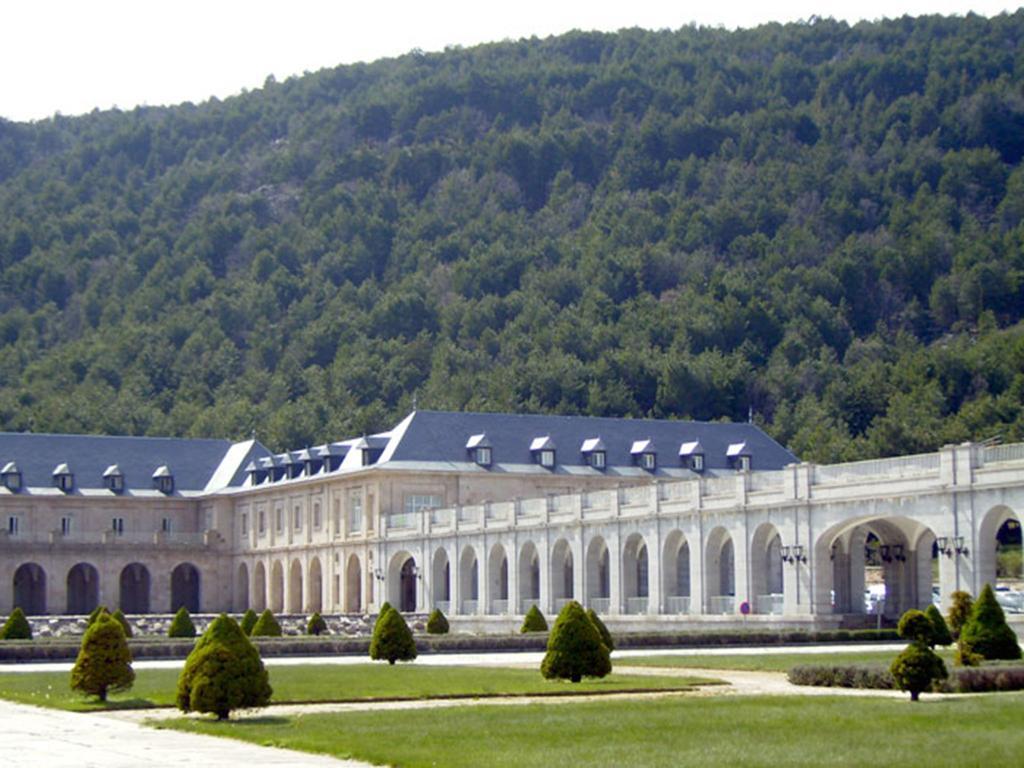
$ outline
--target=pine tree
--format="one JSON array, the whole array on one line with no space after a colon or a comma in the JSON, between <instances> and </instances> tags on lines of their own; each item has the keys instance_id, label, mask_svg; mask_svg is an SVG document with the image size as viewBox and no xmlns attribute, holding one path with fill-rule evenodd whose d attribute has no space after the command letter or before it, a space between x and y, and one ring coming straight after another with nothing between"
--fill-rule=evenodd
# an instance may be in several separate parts
<instances>
[{"instance_id":1,"label":"pine tree","mask_svg":"<svg viewBox=\"0 0 1024 768\"><path fill-rule=\"evenodd\" d=\"M278 637L282 636L282 630L280 625L273 614L269 609L265 609L254 625L250 634L253 637L263 636L266 637Z\"/></svg>"},{"instance_id":2,"label":"pine tree","mask_svg":"<svg viewBox=\"0 0 1024 768\"><path fill-rule=\"evenodd\" d=\"M371 659L378 660L387 660L391 666L397 661L411 661L416 658L417 652L414 639L410 630L404 619L397 610L387 606L387 610L381 613L376 624L370 645L369 652Z\"/></svg>"},{"instance_id":3,"label":"pine tree","mask_svg":"<svg viewBox=\"0 0 1024 768\"><path fill-rule=\"evenodd\" d=\"M579 603L572 599L562 610L555 622L547 642L547 651L541 666L541 672L546 679L561 678L577 683L584 677L603 677L611 672L610 652L601 640L600 633L588 617Z\"/></svg>"},{"instance_id":4,"label":"pine tree","mask_svg":"<svg viewBox=\"0 0 1024 768\"><path fill-rule=\"evenodd\" d=\"M233 709L261 707L269 703L272 693L268 675L257 650L234 619L223 614L212 622L189 655L179 677L176 698L178 708L185 712L193 711L215 713L220 720L227 719Z\"/></svg>"},{"instance_id":5,"label":"pine tree","mask_svg":"<svg viewBox=\"0 0 1024 768\"><path fill-rule=\"evenodd\" d=\"M328 627L326 622L318 612L314 612L308 621L306 629L307 634L317 636L328 633Z\"/></svg>"},{"instance_id":6,"label":"pine tree","mask_svg":"<svg viewBox=\"0 0 1024 768\"><path fill-rule=\"evenodd\" d=\"M244 614L241 620L240 625L241 630L247 635L251 635L253 627L254 627L258 619L258 617L254 610L250 608Z\"/></svg>"},{"instance_id":7,"label":"pine tree","mask_svg":"<svg viewBox=\"0 0 1024 768\"><path fill-rule=\"evenodd\" d=\"M1013 660L1021 658L1021 650L1014 632L1006 623L1005 616L990 584L986 584L973 607L970 618L961 631L959 639L959 648L961 656L976 654L985 659L992 660L1000 659Z\"/></svg>"},{"instance_id":8,"label":"pine tree","mask_svg":"<svg viewBox=\"0 0 1024 768\"><path fill-rule=\"evenodd\" d=\"M106 701L108 692L126 690L132 686L135 675L131 666L132 657L121 625L106 612L101 612L90 627L85 632L77 659L71 674L71 688L98 697L100 701Z\"/></svg>"},{"instance_id":9,"label":"pine tree","mask_svg":"<svg viewBox=\"0 0 1024 768\"><path fill-rule=\"evenodd\" d=\"M168 631L168 636L172 638L191 638L196 636L196 629L188 611L183 605L175 614Z\"/></svg>"},{"instance_id":10,"label":"pine tree","mask_svg":"<svg viewBox=\"0 0 1024 768\"><path fill-rule=\"evenodd\" d=\"M3 626L0 630L0 640L32 640L32 635L31 627L23 611L20 607L15 607Z\"/></svg>"},{"instance_id":11,"label":"pine tree","mask_svg":"<svg viewBox=\"0 0 1024 768\"><path fill-rule=\"evenodd\" d=\"M931 623L932 629L931 646L947 646L953 643L952 635L948 626L940 611L934 604L930 604L926 610L925 614Z\"/></svg>"},{"instance_id":12,"label":"pine tree","mask_svg":"<svg viewBox=\"0 0 1024 768\"><path fill-rule=\"evenodd\" d=\"M530 608L524 617L524 621L521 627L521 633L548 631L548 626L547 621L535 603Z\"/></svg>"},{"instance_id":13,"label":"pine tree","mask_svg":"<svg viewBox=\"0 0 1024 768\"><path fill-rule=\"evenodd\" d=\"M449 631L449 623L443 612L439 608L435 608L431 613L426 624L426 630L428 634L447 634Z\"/></svg>"}]
</instances>

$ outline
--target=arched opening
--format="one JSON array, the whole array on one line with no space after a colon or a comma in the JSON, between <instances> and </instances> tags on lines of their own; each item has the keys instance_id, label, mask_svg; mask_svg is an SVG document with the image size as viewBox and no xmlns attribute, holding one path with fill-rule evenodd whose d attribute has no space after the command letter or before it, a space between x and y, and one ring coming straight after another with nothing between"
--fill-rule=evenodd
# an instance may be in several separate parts
<instances>
[{"instance_id":1,"label":"arched opening","mask_svg":"<svg viewBox=\"0 0 1024 768\"><path fill-rule=\"evenodd\" d=\"M252 607L255 612L262 613L267 607L268 600L266 570L263 562L257 562L254 567L252 601Z\"/></svg>"},{"instance_id":2,"label":"arched opening","mask_svg":"<svg viewBox=\"0 0 1024 768\"><path fill-rule=\"evenodd\" d=\"M665 612L671 614L688 614L690 610L690 555L689 544L681 531L674 530L665 537L662 565L663 593L665 597Z\"/></svg>"},{"instance_id":3,"label":"arched opening","mask_svg":"<svg viewBox=\"0 0 1024 768\"><path fill-rule=\"evenodd\" d=\"M451 590L450 571L450 562L445 548L438 548L434 553L432 560L431 582L433 602L433 607L438 609L447 615L450 611Z\"/></svg>"},{"instance_id":4,"label":"arched opening","mask_svg":"<svg viewBox=\"0 0 1024 768\"><path fill-rule=\"evenodd\" d=\"M708 536L705 554L705 575L707 602L706 612L710 614L732 614L736 612L735 597L735 566L734 547L732 538L726 529L720 526L713 529Z\"/></svg>"},{"instance_id":5,"label":"arched opening","mask_svg":"<svg viewBox=\"0 0 1024 768\"><path fill-rule=\"evenodd\" d=\"M234 610L243 612L249 609L249 574L247 565L244 563L240 563L236 572Z\"/></svg>"},{"instance_id":6,"label":"arched opening","mask_svg":"<svg viewBox=\"0 0 1024 768\"><path fill-rule=\"evenodd\" d=\"M649 591L648 576L648 556L646 543L640 533L634 533L627 538L622 552L623 584L625 599L625 613L630 614L641 614L647 612Z\"/></svg>"},{"instance_id":7,"label":"arched opening","mask_svg":"<svg viewBox=\"0 0 1024 768\"><path fill-rule=\"evenodd\" d=\"M605 540L600 536L595 536L590 542L587 549L586 561L587 607L591 608L598 613L607 613L610 608L610 554Z\"/></svg>"},{"instance_id":8,"label":"arched opening","mask_svg":"<svg viewBox=\"0 0 1024 768\"><path fill-rule=\"evenodd\" d=\"M412 557L407 557L401 566L399 577L399 596L398 607L401 612L415 612L417 608L417 578L419 574L415 561Z\"/></svg>"},{"instance_id":9,"label":"arched opening","mask_svg":"<svg viewBox=\"0 0 1024 768\"><path fill-rule=\"evenodd\" d=\"M977 560L979 590L987 582L996 590L996 596L1005 613L1024 613L1024 581L1022 577L1022 530L1020 518L1006 506L998 506L988 511L983 518L979 530ZM958 541L947 542L947 550L955 557L960 556L956 551Z\"/></svg>"},{"instance_id":10,"label":"arched opening","mask_svg":"<svg viewBox=\"0 0 1024 768\"><path fill-rule=\"evenodd\" d=\"M552 548L550 564L550 575L552 591L553 611L558 613L568 601L574 599L574 567L572 550L567 540L559 539Z\"/></svg>"},{"instance_id":11,"label":"arched opening","mask_svg":"<svg viewBox=\"0 0 1024 768\"><path fill-rule=\"evenodd\" d=\"M150 612L150 592L151 580L149 571L143 564L135 562L124 567L120 574L119 606L125 614L146 614Z\"/></svg>"},{"instance_id":12,"label":"arched opening","mask_svg":"<svg viewBox=\"0 0 1024 768\"><path fill-rule=\"evenodd\" d=\"M293 614L302 612L303 608L302 602L303 590L303 569L301 563L298 559L294 559L291 563L289 568L288 587L288 595L286 605L286 611Z\"/></svg>"},{"instance_id":13,"label":"arched opening","mask_svg":"<svg viewBox=\"0 0 1024 768\"><path fill-rule=\"evenodd\" d=\"M362 600L362 591L361 584L362 572L359 558L356 554L352 554L348 559L346 567L346 593L345 608L348 613L359 613L363 611Z\"/></svg>"},{"instance_id":14,"label":"arched opening","mask_svg":"<svg viewBox=\"0 0 1024 768\"><path fill-rule=\"evenodd\" d=\"M184 606L190 613L198 613L200 609L200 574L197 568L190 563L181 563L173 569L171 576L171 604L170 609L172 613Z\"/></svg>"},{"instance_id":15,"label":"arched opening","mask_svg":"<svg viewBox=\"0 0 1024 768\"><path fill-rule=\"evenodd\" d=\"M488 588L488 595L490 603L490 613L502 615L508 613L509 609L508 601L509 593L509 586L508 559L504 547L496 543L492 548L488 560L488 569L489 575Z\"/></svg>"},{"instance_id":16,"label":"arched opening","mask_svg":"<svg viewBox=\"0 0 1024 768\"><path fill-rule=\"evenodd\" d=\"M311 560L309 567L308 592L306 603L308 612L321 612L323 609L323 578L322 567L319 558L315 557Z\"/></svg>"},{"instance_id":17,"label":"arched opening","mask_svg":"<svg viewBox=\"0 0 1024 768\"><path fill-rule=\"evenodd\" d=\"M97 606L99 602L99 574L95 567L87 563L78 563L69 570L67 578L67 614L78 615L91 613Z\"/></svg>"},{"instance_id":18,"label":"arched opening","mask_svg":"<svg viewBox=\"0 0 1024 768\"><path fill-rule=\"evenodd\" d=\"M461 607L461 614L472 615L478 613L479 587L479 570L477 557L474 548L466 545L460 557L459 568L459 580Z\"/></svg>"},{"instance_id":19,"label":"arched opening","mask_svg":"<svg viewBox=\"0 0 1024 768\"><path fill-rule=\"evenodd\" d=\"M775 526L765 522L756 529L751 541L750 557L751 563L751 584L753 612L759 614L781 614L783 610L783 562L781 557L782 543L781 536Z\"/></svg>"},{"instance_id":20,"label":"arched opening","mask_svg":"<svg viewBox=\"0 0 1024 768\"><path fill-rule=\"evenodd\" d=\"M24 563L16 569L13 579L13 607L19 607L28 615L41 615L46 614L46 574L42 567L35 563Z\"/></svg>"},{"instance_id":21,"label":"arched opening","mask_svg":"<svg viewBox=\"0 0 1024 768\"><path fill-rule=\"evenodd\" d=\"M539 605L540 599L540 567L539 554L535 545L531 541L527 541L520 548L518 570L519 613L524 614L529 610L532 605Z\"/></svg>"},{"instance_id":22,"label":"arched opening","mask_svg":"<svg viewBox=\"0 0 1024 768\"><path fill-rule=\"evenodd\" d=\"M283 613L284 609L284 569L281 561L275 561L271 568L269 598L269 607L272 612L276 614Z\"/></svg>"}]
</instances>

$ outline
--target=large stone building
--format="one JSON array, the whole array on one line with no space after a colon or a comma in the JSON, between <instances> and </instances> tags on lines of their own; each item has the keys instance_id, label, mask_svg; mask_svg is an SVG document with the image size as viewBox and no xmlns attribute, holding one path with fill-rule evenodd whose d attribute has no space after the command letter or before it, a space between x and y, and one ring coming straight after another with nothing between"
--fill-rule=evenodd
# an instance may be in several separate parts
<instances>
[{"instance_id":1,"label":"large stone building","mask_svg":"<svg viewBox=\"0 0 1024 768\"><path fill-rule=\"evenodd\" d=\"M170 611L180 605L204 612L268 607L277 612L371 613L385 598L406 612L441 607L462 626L507 628L534 603L549 613L574 597L620 623L647 626L688 621L727 622L746 621L830 626L862 613L868 559L884 579L887 600L878 608L889 615L931 602L936 565L943 596L958 587L974 591L995 576L995 533L1024 503L1024 446L952 446L934 454L835 466L804 465L753 425L571 417L415 412L387 432L275 455L256 442L14 434L0 435L0 585L0 615L17 603L31 613L84 613L100 602L133 613Z\"/></svg>"}]
</instances>

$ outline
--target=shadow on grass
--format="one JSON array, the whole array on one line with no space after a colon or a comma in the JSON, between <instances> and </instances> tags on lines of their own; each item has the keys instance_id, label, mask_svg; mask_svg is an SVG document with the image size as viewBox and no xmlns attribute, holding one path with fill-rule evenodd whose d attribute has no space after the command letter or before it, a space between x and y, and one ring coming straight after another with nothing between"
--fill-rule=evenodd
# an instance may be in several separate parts
<instances>
[{"instance_id":1,"label":"shadow on grass","mask_svg":"<svg viewBox=\"0 0 1024 768\"><path fill-rule=\"evenodd\" d=\"M286 725L293 722L291 718L283 716L263 715L257 715L255 716L245 716L229 721L221 721L227 722L243 724L247 726L251 725L258 726L277 726Z\"/></svg>"},{"instance_id":2,"label":"shadow on grass","mask_svg":"<svg viewBox=\"0 0 1024 768\"><path fill-rule=\"evenodd\" d=\"M130 699L126 699L103 702L94 700L81 702L74 709L74 711L85 712L99 712L117 710L126 710L149 709L157 708L161 706L148 699L142 698L134 698Z\"/></svg>"}]
</instances>

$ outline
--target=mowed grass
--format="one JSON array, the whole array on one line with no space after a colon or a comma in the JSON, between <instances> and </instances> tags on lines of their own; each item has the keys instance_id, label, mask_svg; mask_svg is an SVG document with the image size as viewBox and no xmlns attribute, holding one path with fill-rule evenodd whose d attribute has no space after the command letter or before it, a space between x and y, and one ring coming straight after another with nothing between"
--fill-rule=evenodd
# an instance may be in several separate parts
<instances>
[{"instance_id":1,"label":"mowed grass","mask_svg":"<svg viewBox=\"0 0 1024 768\"><path fill-rule=\"evenodd\" d=\"M372 664L351 665L312 665L268 667L274 703L473 697L504 695L563 695L631 690L684 690L690 685L707 681L696 678L658 677L614 673L601 680L585 680L578 684L545 680L537 669L515 669ZM31 704L75 711L86 711L173 706L179 670L174 669L137 669L135 684L129 691L110 695L106 706L69 689L69 672L0 673L0 698Z\"/></svg>"},{"instance_id":2,"label":"mowed grass","mask_svg":"<svg viewBox=\"0 0 1024 768\"><path fill-rule=\"evenodd\" d=\"M735 670L754 671L785 672L797 665L821 665L838 666L853 665L888 666L902 650L902 646L891 651L824 653L705 655L657 655L616 658L615 663L618 668L625 668L630 666ZM935 649L948 666L952 666L954 653L952 649Z\"/></svg>"},{"instance_id":3,"label":"mowed grass","mask_svg":"<svg viewBox=\"0 0 1024 768\"><path fill-rule=\"evenodd\" d=\"M614 700L497 706L490 704L401 711L312 714L290 717L256 716L225 722L185 718L161 722L156 726L241 739L257 743L391 765L415 766L572 766L839 766L886 765L944 767L1020 765L1024 747L1024 730L1020 726L1024 694L1014 693L926 701L845 697L673 697L654 700Z\"/></svg>"}]
</instances>

